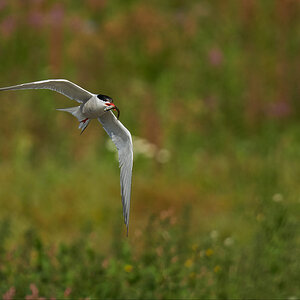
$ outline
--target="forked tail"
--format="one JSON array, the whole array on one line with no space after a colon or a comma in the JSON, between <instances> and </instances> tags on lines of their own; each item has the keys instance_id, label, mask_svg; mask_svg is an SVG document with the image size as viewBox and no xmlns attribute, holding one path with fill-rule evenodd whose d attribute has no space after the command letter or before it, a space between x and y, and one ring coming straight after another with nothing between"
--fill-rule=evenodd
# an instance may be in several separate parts
<instances>
[{"instance_id":1,"label":"forked tail","mask_svg":"<svg viewBox=\"0 0 300 300\"><path fill-rule=\"evenodd\" d=\"M69 113L76 117L80 123L79 125L79 129L81 129L81 135L83 132L87 127L90 121L90 119L84 117L81 112L80 107L81 106L76 106L78 107L72 107L68 108L58 109L56 110L68 112Z\"/></svg>"}]
</instances>

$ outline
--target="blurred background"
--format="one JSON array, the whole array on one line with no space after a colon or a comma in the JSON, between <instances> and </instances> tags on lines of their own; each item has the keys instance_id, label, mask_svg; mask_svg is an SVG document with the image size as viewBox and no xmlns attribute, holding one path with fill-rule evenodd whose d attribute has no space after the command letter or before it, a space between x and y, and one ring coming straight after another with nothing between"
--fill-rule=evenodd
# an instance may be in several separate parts
<instances>
[{"instance_id":1,"label":"blurred background","mask_svg":"<svg viewBox=\"0 0 300 300\"><path fill-rule=\"evenodd\" d=\"M110 95L121 110L120 120L134 136L134 164L129 238L126 239L122 216L119 182L119 170L113 145L98 122L93 121L83 135L79 134L77 119L54 109L77 105L65 97L50 91L26 91L4 92L0 93L0 180L1 256L0 273L3 283L0 292L6 297L31 295L77 297L173 298L177 297L232 298L279 297L295 299L300 295L297 279L300 274L299 258L300 148L300 95L299 91L300 49L300 3L296 0L246 0L152 1L90 0L80 1L0 0L0 87L50 78L66 78L92 92Z\"/></svg>"}]
</instances>

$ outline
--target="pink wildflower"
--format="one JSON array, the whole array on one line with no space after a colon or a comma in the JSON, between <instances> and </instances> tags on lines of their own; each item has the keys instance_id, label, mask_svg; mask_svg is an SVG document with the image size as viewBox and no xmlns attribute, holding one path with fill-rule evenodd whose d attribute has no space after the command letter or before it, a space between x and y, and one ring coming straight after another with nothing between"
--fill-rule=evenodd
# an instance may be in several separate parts
<instances>
[{"instance_id":1,"label":"pink wildflower","mask_svg":"<svg viewBox=\"0 0 300 300\"><path fill-rule=\"evenodd\" d=\"M67 290L64 291L64 297L66 297L70 296L70 295L72 291L73 290L69 287L65 289Z\"/></svg>"},{"instance_id":2,"label":"pink wildflower","mask_svg":"<svg viewBox=\"0 0 300 300\"><path fill-rule=\"evenodd\" d=\"M267 109L268 114L272 117L277 118L283 118L289 116L291 112L291 109L289 103L285 101L278 101L274 103L272 103L270 104Z\"/></svg>"},{"instance_id":3,"label":"pink wildflower","mask_svg":"<svg viewBox=\"0 0 300 300\"><path fill-rule=\"evenodd\" d=\"M9 15L11 16L7 16L0 24L0 30L1 34L5 37L7 37L11 36L14 31L16 27L16 20L13 16Z\"/></svg>"},{"instance_id":4,"label":"pink wildflower","mask_svg":"<svg viewBox=\"0 0 300 300\"><path fill-rule=\"evenodd\" d=\"M35 29L41 27L43 24L44 19L44 15L41 13L37 11L34 11L30 13L28 18L28 22L30 26L34 27Z\"/></svg>"},{"instance_id":5,"label":"pink wildflower","mask_svg":"<svg viewBox=\"0 0 300 300\"><path fill-rule=\"evenodd\" d=\"M38 289L35 284L31 283L33 284L30 284L30 288L32 293L32 295L27 295L25 299L28 300L34 300L38 298L39 291L38 290Z\"/></svg>"},{"instance_id":6,"label":"pink wildflower","mask_svg":"<svg viewBox=\"0 0 300 300\"><path fill-rule=\"evenodd\" d=\"M50 24L55 26L59 26L63 21L64 17L64 7L60 4L55 4L50 12L49 19Z\"/></svg>"},{"instance_id":7,"label":"pink wildflower","mask_svg":"<svg viewBox=\"0 0 300 300\"><path fill-rule=\"evenodd\" d=\"M4 9L7 4L6 0L0 0L0 10Z\"/></svg>"},{"instance_id":8,"label":"pink wildflower","mask_svg":"<svg viewBox=\"0 0 300 300\"><path fill-rule=\"evenodd\" d=\"M222 51L218 48L212 48L209 53L209 61L211 65L217 67L221 65L223 61L223 55Z\"/></svg>"},{"instance_id":9,"label":"pink wildflower","mask_svg":"<svg viewBox=\"0 0 300 300\"><path fill-rule=\"evenodd\" d=\"M5 300L13 300L15 293L15 289L16 288L12 287L4 294L3 293L2 299Z\"/></svg>"}]
</instances>

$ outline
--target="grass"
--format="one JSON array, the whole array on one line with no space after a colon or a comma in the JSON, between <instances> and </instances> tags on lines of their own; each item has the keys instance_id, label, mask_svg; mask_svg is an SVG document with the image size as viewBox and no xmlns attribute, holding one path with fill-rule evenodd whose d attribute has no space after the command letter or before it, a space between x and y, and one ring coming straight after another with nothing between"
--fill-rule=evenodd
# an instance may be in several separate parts
<instances>
[{"instance_id":1,"label":"grass","mask_svg":"<svg viewBox=\"0 0 300 300\"><path fill-rule=\"evenodd\" d=\"M75 119L54 109L75 105L64 97L48 91L25 91L1 93L0 152L0 292L4 299L49 297L62 298L185 298L220 299L245 298L266 299L299 297L298 279L300 271L299 260L299 174L298 162L300 158L299 105L299 5L297 1L250 1L218 0L153 2L125 1L20 1L0 1L0 86L49 78L67 78L92 91L110 95L121 110L121 120L135 137L135 154L129 239L125 236L119 190L119 175L118 164L101 127L94 121L81 137Z\"/></svg>"},{"instance_id":2,"label":"grass","mask_svg":"<svg viewBox=\"0 0 300 300\"><path fill-rule=\"evenodd\" d=\"M137 185L134 189L131 229L128 240L122 230L121 213L118 192L110 181L118 181L118 173L113 167L113 163L102 163L103 176L98 167L88 162L96 153L76 164L62 166L60 162L48 158L48 163L28 169L22 163L12 168L2 168L2 175L6 180L6 190L1 189L8 201L1 203L6 205L1 211L14 212L14 219L7 213L7 220L1 224L1 294L13 289L15 297L24 297L38 292L40 297L113 298L207 298L211 299L254 298L292 298L299 294L298 281L299 269L298 256L299 240L298 229L299 201L296 197L298 167L293 163L298 158L296 131L289 130L279 139L272 139L272 134L250 141L237 141L222 146L223 151L203 151L198 153L199 169L181 176L181 183L169 174L176 171L166 170L164 176L159 169L156 174L142 175L148 167L143 157L137 157L135 173ZM104 184L100 190L94 188L100 180ZM114 194L113 203L105 204ZM153 203L153 199L160 199L161 204ZM210 167L205 169L206 161L210 161ZM82 170L88 170L88 179ZM6 176L10 171L14 176ZM22 176L25 169L27 176Z\"/></svg>"},{"instance_id":3,"label":"grass","mask_svg":"<svg viewBox=\"0 0 300 300\"><path fill-rule=\"evenodd\" d=\"M276 199L273 200L268 207L268 211L247 218L253 229L253 236L245 241L237 235L228 237L228 232L215 230L199 234L200 230L191 228L190 216L191 208L186 208L180 219L170 210L161 212L160 216L152 216L144 230L136 230L129 241L121 235L119 224L115 228L113 238L108 251L101 251L102 246L96 241L98 232L87 227L70 243L61 243L55 246L44 243L35 230L28 230L19 241L19 245L7 247L5 241L9 235L9 224L4 221L1 227L1 285L0 290L3 294L12 289L16 298L21 298L38 292L39 297L70 298L137 298L141 299L150 298L175 299L190 298L216 299L273 298L290 299L299 292L298 286L299 264L297 260L297 240L296 217L291 208Z\"/></svg>"}]
</instances>

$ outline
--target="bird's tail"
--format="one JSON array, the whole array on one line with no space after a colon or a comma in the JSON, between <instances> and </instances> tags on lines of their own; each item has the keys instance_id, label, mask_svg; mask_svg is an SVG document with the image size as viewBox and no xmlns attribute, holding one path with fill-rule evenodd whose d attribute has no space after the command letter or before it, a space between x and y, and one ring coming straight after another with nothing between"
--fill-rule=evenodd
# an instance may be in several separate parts
<instances>
[{"instance_id":1,"label":"bird's tail","mask_svg":"<svg viewBox=\"0 0 300 300\"><path fill-rule=\"evenodd\" d=\"M56 110L68 112L69 113L76 117L80 123L79 125L79 129L81 129L81 135L83 132L87 127L90 121L90 119L84 117L81 112L80 107L81 106L76 106L78 107L72 107L68 108L58 109Z\"/></svg>"}]
</instances>

